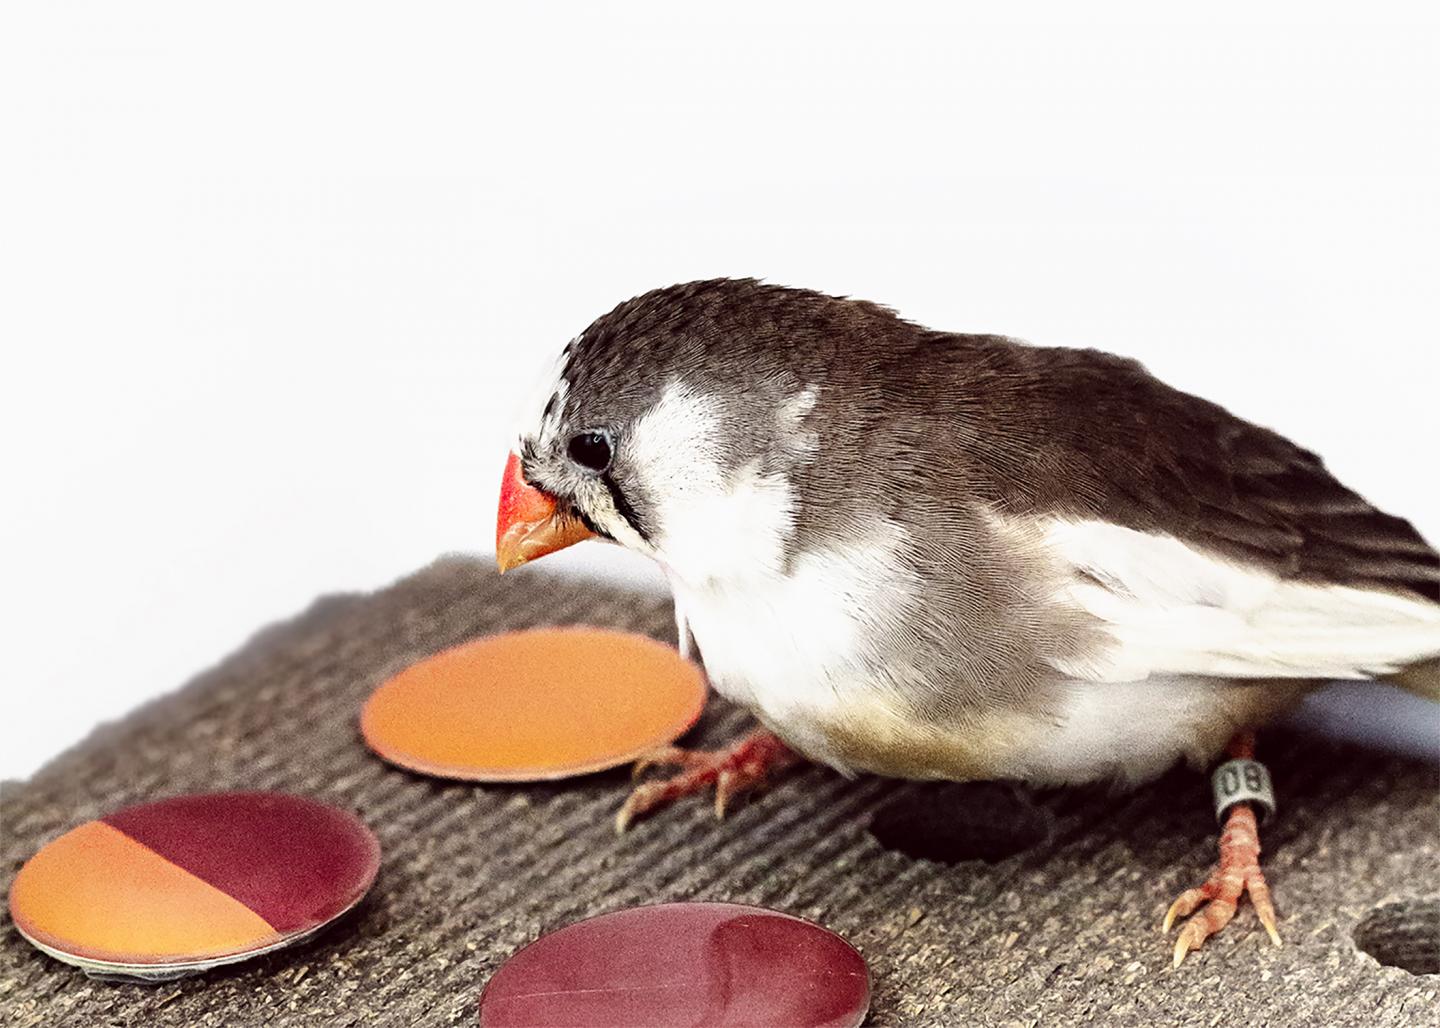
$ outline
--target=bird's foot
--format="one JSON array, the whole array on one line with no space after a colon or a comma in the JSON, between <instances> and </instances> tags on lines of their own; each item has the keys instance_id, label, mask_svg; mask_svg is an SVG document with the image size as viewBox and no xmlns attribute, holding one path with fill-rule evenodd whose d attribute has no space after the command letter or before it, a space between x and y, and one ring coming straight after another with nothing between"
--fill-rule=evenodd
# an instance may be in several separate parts
<instances>
[{"instance_id":1,"label":"bird's foot","mask_svg":"<svg viewBox=\"0 0 1440 1028\"><path fill-rule=\"evenodd\" d=\"M686 750L671 746L658 749L635 763L636 778L652 767L677 767L679 773L667 779L642 783L636 786L616 817L616 831L623 833L633 821L680 798L698 793L711 784L715 785L715 811L717 818L723 817L732 799L741 793L753 790L764 784L770 772L784 770L802 759L774 734L764 729L756 729L724 750Z\"/></svg>"},{"instance_id":2,"label":"bird's foot","mask_svg":"<svg viewBox=\"0 0 1440 1028\"><path fill-rule=\"evenodd\" d=\"M1176 920L1194 914L1182 927L1174 949L1173 966L1178 967L1189 952L1199 948L1205 940L1225 927L1234 916L1241 895L1247 892L1259 919L1274 945L1279 946L1281 941L1276 925L1276 915L1267 884L1259 865L1260 848L1256 816L1248 803L1240 803L1230 809L1219 843L1220 857L1217 868L1202 886L1190 889L1180 895L1168 909L1162 929L1167 933Z\"/></svg>"}]
</instances>

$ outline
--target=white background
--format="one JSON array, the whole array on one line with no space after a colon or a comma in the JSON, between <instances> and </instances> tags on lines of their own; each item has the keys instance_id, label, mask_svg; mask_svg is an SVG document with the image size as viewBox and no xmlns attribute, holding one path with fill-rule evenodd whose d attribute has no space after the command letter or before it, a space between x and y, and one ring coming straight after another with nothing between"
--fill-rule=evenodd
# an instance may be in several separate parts
<instances>
[{"instance_id":1,"label":"white background","mask_svg":"<svg viewBox=\"0 0 1440 1028\"><path fill-rule=\"evenodd\" d=\"M447 551L487 552L511 416L549 356L596 315L643 289L700 276L744 274L881 300L934 327L1006 333L1133 354L1170 382L1208 395L1321 451L1344 480L1440 538L1440 491L1435 470L1440 43L1426 5L1207 4L1200 21L1161 13L1174 5L987 5L983 15L888 4L537 4L69 3L6 4L0 29L0 325L4 466L0 776L24 775L102 720L166 690L322 592L377 587ZM600 546L566 555L572 565L596 567ZM605 567L647 573L617 552Z\"/></svg>"}]
</instances>

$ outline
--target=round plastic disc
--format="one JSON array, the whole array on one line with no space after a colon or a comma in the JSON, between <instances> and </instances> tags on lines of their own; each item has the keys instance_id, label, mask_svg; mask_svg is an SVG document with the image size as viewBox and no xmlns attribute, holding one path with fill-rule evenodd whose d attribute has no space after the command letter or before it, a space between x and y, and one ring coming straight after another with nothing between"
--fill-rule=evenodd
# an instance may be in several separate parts
<instances>
[{"instance_id":1,"label":"round plastic disc","mask_svg":"<svg viewBox=\"0 0 1440 1028\"><path fill-rule=\"evenodd\" d=\"M608 769L675 740L695 723L703 708L707 689L699 669L671 648L645 636L593 628L569 627L524 631L479 639L423 660L381 685L364 704L360 728L368 746L387 761L425 774L479 781L528 781L553 779Z\"/></svg>"},{"instance_id":2,"label":"round plastic disc","mask_svg":"<svg viewBox=\"0 0 1440 1028\"><path fill-rule=\"evenodd\" d=\"M304 939L357 904L372 885L379 867L379 844L368 828L351 814L299 796L257 792L190 795L127 808L77 827L47 844L23 866L10 888L10 912L15 925L26 938L47 953L102 977L166 980L254 956Z\"/></svg>"},{"instance_id":3,"label":"round plastic disc","mask_svg":"<svg viewBox=\"0 0 1440 1028\"><path fill-rule=\"evenodd\" d=\"M481 995L478 1017L483 1028L542 1024L594 1028L614 1026L786 1025L795 1028L850 1028L861 1024L869 1005L869 977L863 957L841 937L811 922L762 908L724 903L677 903L628 909L584 920L545 936L514 954L489 981Z\"/></svg>"}]
</instances>

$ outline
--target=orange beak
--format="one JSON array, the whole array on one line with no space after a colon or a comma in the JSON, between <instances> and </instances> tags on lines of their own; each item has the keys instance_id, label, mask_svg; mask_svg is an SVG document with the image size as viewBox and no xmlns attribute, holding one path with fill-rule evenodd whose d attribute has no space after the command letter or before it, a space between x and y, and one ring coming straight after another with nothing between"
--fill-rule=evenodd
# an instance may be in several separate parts
<instances>
[{"instance_id":1,"label":"orange beak","mask_svg":"<svg viewBox=\"0 0 1440 1028\"><path fill-rule=\"evenodd\" d=\"M582 521L560 510L554 497L526 482L523 476L519 457L512 452L506 464L499 500L496 541L497 564L501 573L540 557L567 547L595 535Z\"/></svg>"}]
</instances>

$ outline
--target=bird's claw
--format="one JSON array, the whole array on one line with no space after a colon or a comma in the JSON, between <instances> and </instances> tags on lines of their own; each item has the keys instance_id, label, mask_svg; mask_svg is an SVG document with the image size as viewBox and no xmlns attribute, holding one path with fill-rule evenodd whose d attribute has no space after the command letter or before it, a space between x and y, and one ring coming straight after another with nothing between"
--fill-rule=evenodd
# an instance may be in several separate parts
<instances>
[{"instance_id":1,"label":"bird's claw","mask_svg":"<svg viewBox=\"0 0 1440 1028\"><path fill-rule=\"evenodd\" d=\"M640 757L632 767L632 780L638 780L648 771L658 767L674 767L682 769L699 769L713 765L715 761L727 755L722 751L687 750L674 746L662 746Z\"/></svg>"},{"instance_id":2,"label":"bird's claw","mask_svg":"<svg viewBox=\"0 0 1440 1028\"><path fill-rule=\"evenodd\" d=\"M637 781L650 769L662 766L683 766L684 759L689 753L673 746L664 746L644 755L635 761L631 773L632 781Z\"/></svg>"},{"instance_id":3,"label":"bird's claw","mask_svg":"<svg viewBox=\"0 0 1440 1028\"><path fill-rule=\"evenodd\" d=\"M615 827L617 834L623 834L635 819L665 801L656 795L666 783L645 783L636 787L616 814Z\"/></svg>"},{"instance_id":4,"label":"bird's claw","mask_svg":"<svg viewBox=\"0 0 1440 1028\"><path fill-rule=\"evenodd\" d=\"M1258 860L1260 851L1255 816L1246 804L1231 809L1220 843L1221 855L1219 867L1202 886L1185 891L1168 908L1161 929L1167 933L1179 918L1191 917L1181 929L1174 948L1172 966L1178 968L1187 955L1228 924L1234 916L1241 896L1247 894L1273 945L1281 945L1273 903Z\"/></svg>"},{"instance_id":5,"label":"bird's claw","mask_svg":"<svg viewBox=\"0 0 1440 1028\"><path fill-rule=\"evenodd\" d=\"M731 799L740 791L735 772L729 769L721 770L717 778L714 806L714 812L717 820L724 818Z\"/></svg>"},{"instance_id":6,"label":"bird's claw","mask_svg":"<svg viewBox=\"0 0 1440 1028\"><path fill-rule=\"evenodd\" d=\"M680 768L680 772L669 779L638 784L616 814L615 825L618 833L623 833L638 818L681 797L694 794L713 783L715 787L714 811L717 819L723 819L736 796L764 785L769 770L794 764L799 758L769 731L757 730L724 751L687 751L670 745L657 750L635 762L634 777L638 778L651 768L667 766Z\"/></svg>"}]
</instances>

